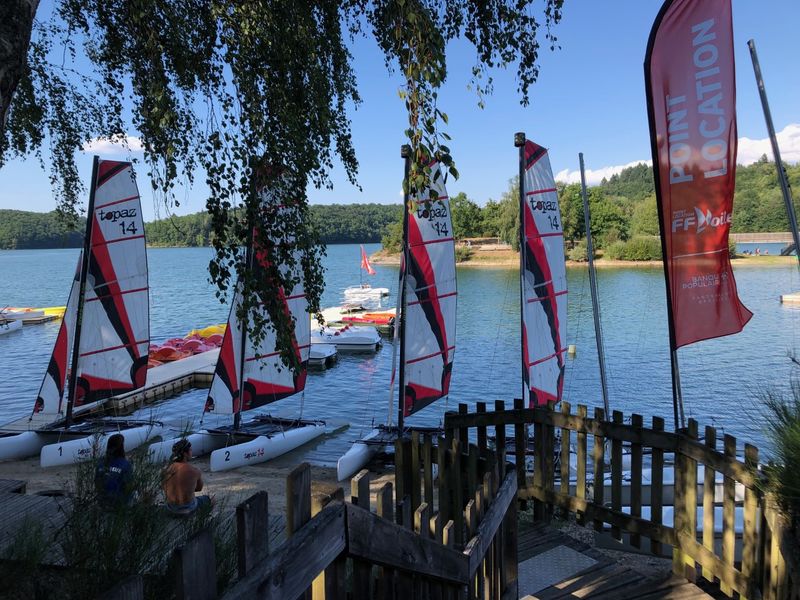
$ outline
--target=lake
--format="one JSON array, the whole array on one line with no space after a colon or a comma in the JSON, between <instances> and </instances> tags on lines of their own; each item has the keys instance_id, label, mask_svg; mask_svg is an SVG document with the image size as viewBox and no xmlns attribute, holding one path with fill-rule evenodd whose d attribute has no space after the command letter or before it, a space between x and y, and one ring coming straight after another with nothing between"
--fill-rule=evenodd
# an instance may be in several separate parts
<instances>
[{"instance_id":1,"label":"lake","mask_svg":"<svg viewBox=\"0 0 800 600\"><path fill-rule=\"evenodd\" d=\"M787 389L793 371L787 354L799 347L800 311L780 304L780 294L800 290L797 265L761 266L752 262L735 270L741 299L755 315L741 334L695 344L679 351L686 414L703 425L712 425L767 450L760 397L768 389ZM601 268L598 278L611 407L626 412L663 416L672 428L671 389L663 271L658 267ZM455 410L459 402L506 400L507 404L520 394L519 349L519 288L516 268L458 267L458 330L450 396L411 417L409 424L434 425L441 423L445 410ZM356 438L387 418L392 351L391 340L387 340L376 355L341 355L336 367L310 376L304 395L274 404L269 408L277 414L328 419L337 424L351 423L348 430L324 437L318 444L303 449L303 460L332 465ZM151 338L156 342L185 334L191 329L226 321L228 308L217 300L206 274L211 249L149 249L151 300ZM78 250L0 251L0 306L47 306L65 304ZM1 336L0 423L27 413L32 409L60 323L53 322ZM568 268L569 302L568 343L577 345L577 358L567 360L564 397L574 405L602 406L587 269ZM325 262L327 270L323 306L339 305L343 288L359 283L359 245L330 245ZM199 421L207 390L194 390L138 414L175 422L188 418ZM390 287L394 306L397 287L397 267L377 265L371 285ZM367 245L368 253L379 249L379 245ZM205 425L217 423L206 417Z\"/></svg>"}]
</instances>

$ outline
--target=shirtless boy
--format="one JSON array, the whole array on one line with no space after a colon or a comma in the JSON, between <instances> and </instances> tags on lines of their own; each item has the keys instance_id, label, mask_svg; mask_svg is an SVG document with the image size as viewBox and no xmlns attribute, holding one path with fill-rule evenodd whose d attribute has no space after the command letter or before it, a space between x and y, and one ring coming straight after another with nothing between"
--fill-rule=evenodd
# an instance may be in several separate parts
<instances>
[{"instance_id":1,"label":"shirtless boy","mask_svg":"<svg viewBox=\"0 0 800 600\"><path fill-rule=\"evenodd\" d=\"M164 471L162 475L162 485L166 498L166 506L169 511L182 514L191 513L201 506L212 504L212 499L207 495L195 496L195 492L203 490L202 472L189 463L192 455L190 442L184 438L173 444L171 463Z\"/></svg>"}]
</instances>

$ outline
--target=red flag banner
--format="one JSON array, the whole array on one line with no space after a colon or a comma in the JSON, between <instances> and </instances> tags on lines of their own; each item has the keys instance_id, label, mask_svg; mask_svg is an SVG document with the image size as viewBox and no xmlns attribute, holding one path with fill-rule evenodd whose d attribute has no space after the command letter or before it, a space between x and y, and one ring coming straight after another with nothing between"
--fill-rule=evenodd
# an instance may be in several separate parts
<instances>
[{"instance_id":1,"label":"red flag banner","mask_svg":"<svg viewBox=\"0 0 800 600\"><path fill-rule=\"evenodd\" d=\"M375 275L376 271L372 267L370 263L364 248L361 244L361 268L367 271L369 275Z\"/></svg>"},{"instance_id":2,"label":"red flag banner","mask_svg":"<svg viewBox=\"0 0 800 600\"><path fill-rule=\"evenodd\" d=\"M728 248L729 231L732 219L737 143L735 104L735 78L731 0L666 0L651 30L645 61L645 74L655 179L671 316L673 349L699 341L740 332L753 315L739 300Z\"/></svg>"}]
</instances>

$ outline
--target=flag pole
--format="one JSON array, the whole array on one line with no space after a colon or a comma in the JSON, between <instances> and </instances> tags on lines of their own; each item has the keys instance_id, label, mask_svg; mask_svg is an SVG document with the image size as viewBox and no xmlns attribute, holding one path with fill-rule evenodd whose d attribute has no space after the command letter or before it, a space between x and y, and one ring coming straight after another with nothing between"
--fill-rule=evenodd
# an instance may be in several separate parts
<instances>
[{"instance_id":1,"label":"flag pole","mask_svg":"<svg viewBox=\"0 0 800 600\"><path fill-rule=\"evenodd\" d=\"M668 255L667 248L667 234L663 217L663 201L662 197L657 135L651 78L651 59L658 29L665 15L672 4L672 0L667 0L663 4L652 27L648 41L644 64L646 97L653 163L653 171L657 203L659 214L659 224L664 268L668 323L670 346L670 354L674 421L676 431L685 428L685 421L679 370L671 288L670 284Z\"/></svg>"},{"instance_id":2,"label":"flag pole","mask_svg":"<svg viewBox=\"0 0 800 600\"><path fill-rule=\"evenodd\" d=\"M766 93L754 40L750 39L748 43L755 76L771 144L779 180L787 212L789 223L795 246L795 250L798 260L798 267L800 270L800 232L798 232L798 226L792 198L791 190L782 161Z\"/></svg>"},{"instance_id":3,"label":"flag pole","mask_svg":"<svg viewBox=\"0 0 800 600\"><path fill-rule=\"evenodd\" d=\"M579 152L579 159L581 179L581 189L584 211L584 220L586 232L590 285L596 342L599 364L601 385L605 415L605 419L610 419L611 415L609 401L605 365L604 349L601 331L600 310L597 289L596 273L594 263L594 255L592 237L590 226L590 212L587 194L583 154Z\"/></svg>"},{"instance_id":4,"label":"flag pole","mask_svg":"<svg viewBox=\"0 0 800 600\"><path fill-rule=\"evenodd\" d=\"M400 296L398 306L400 311L399 318L399 357L400 366L398 390L398 431L402 436L405 404L405 326L407 305L406 292L407 272L409 264L408 239L408 232L409 177L411 165L411 147L404 144L401 148L401 156L404 160L404 194L403 217L403 236L402 249L403 255L400 279Z\"/></svg>"},{"instance_id":5,"label":"flag pole","mask_svg":"<svg viewBox=\"0 0 800 600\"><path fill-rule=\"evenodd\" d=\"M524 223L524 211L525 193L524 189L525 167L525 149L526 137L524 132L516 132L514 138L514 144L519 150L519 239L520 299L520 356L522 372L521 383L522 392L521 397L524 402L528 394L525 383L528 375L524 349L526 344L525 335L524 321L525 299L524 288L525 266L525 249L526 245Z\"/></svg>"}]
</instances>

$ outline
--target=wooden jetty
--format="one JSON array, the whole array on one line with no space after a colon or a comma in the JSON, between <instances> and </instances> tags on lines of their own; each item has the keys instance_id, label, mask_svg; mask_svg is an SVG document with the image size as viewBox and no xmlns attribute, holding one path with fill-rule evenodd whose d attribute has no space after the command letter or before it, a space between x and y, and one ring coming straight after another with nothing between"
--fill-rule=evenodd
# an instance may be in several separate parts
<instances>
[{"instance_id":1,"label":"wooden jetty","mask_svg":"<svg viewBox=\"0 0 800 600\"><path fill-rule=\"evenodd\" d=\"M142 388L86 406L77 407L72 414L77 418L108 414L117 416L130 414L143 406L172 397L190 388L206 388L210 387L220 349L214 349L209 351L155 367L147 371L146 385ZM0 426L0 432L11 433L40 430L60 423L53 423L52 415L31 414Z\"/></svg>"}]
</instances>

